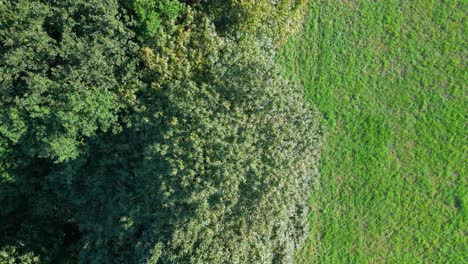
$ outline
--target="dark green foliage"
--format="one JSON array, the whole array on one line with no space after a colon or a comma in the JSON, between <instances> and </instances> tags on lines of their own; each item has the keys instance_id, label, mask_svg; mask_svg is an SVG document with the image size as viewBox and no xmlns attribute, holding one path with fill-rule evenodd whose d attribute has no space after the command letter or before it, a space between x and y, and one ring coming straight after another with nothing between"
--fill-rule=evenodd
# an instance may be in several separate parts
<instances>
[{"instance_id":1,"label":"dark green foliage","mask_svg":"<svg viewBox=\"0 0 468 264\"><path fill-rule=\"evenodd\" d=\"M118 18L118 7L115 1L97 1L2 1L0 5L0 183L0 199L2 206L0 213L0 240L2 244L21 244L35 249L40 254L55 252L63 239L61 224L71 217L68 211L53 193L61 191L52 189L48 181L56 163L76 159L88 151L87 139L104 132L122 130L119 114L130 107L137 88L135 74L135 63L136 45L131 42L132 34ZM67 184L71 184L71 175L67 174L61 181Z\"/></svg>"},{"instance_id":2,"label":"dark green foliage","mask_svg":"<svg viewBox=\"0 0 468 264\"><path fill-rule=\"evenodd\" d=\"M2 122L0 128L7 145L28 146L20 151L26 155L62 161L75 158L80 154L81 138L93 136L98 131L108 131L117 121L117 112L126 107L129 93L134 93L134 62L127 55L135 52L135 45L130 42L131 34L117 18L117 4L113 1L60 1L54 6L35 1L21 1L17 3L9 2L3 5L1 10L2 26L0 33L2 51L0 56Z\"/></svg>"},{"instance_id":3,"label":"dark green foliage","mask_svg":"<svg viewBox=\"0 0 468 264\"><path fill-rule=\"evenodd\" d=\"M246 31L246 37L241 39L222 33L198 4L193 7L177 1L16 1L0 2L0 57L0 177L0 261L106 263L291 263L294 250L303 240L307 230L307 199L311 182L316 180L319 137L317 112L305 103L300 86L282 78L271 53L264 51L265 43Z\"/></svg>"}]
</instances>

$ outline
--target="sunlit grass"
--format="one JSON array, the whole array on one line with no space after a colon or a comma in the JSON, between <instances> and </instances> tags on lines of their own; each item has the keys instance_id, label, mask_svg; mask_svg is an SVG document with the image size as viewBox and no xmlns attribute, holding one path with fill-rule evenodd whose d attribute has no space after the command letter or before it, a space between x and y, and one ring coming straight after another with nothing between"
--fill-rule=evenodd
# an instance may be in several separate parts
<instances>
[{"instance_id":1,"label":"sunlit grass","mask_svg":"<svg viewBox=\"0 0 468 264\"><path fill-rule=\"evenodd\" d=\"M304 84L310 101L318 106L325 119L324 124L328 132L322 156L320 190L313 190L311 201L310 239L298 254L296 263L422 263L463 263L467 260L466 215L467 197L466 142L467 66L466 19L467 1L423 0L419 1L324 0L311 2L305 30L284 48L278 56L291 78L296 78Z\"/></svg>"}]
</instances>

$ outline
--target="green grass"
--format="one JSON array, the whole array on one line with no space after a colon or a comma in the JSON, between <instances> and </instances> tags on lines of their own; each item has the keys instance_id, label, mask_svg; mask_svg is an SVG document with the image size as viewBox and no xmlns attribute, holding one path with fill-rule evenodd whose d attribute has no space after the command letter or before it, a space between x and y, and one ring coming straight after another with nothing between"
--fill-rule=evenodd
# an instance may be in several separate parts
<instances>
[{"instance_id":1,"label":"green grass","mask_svg":"<svg viewBox=\"0 0 468 264\"><path fill-rule=\"evenodd\" d=\"M468 204L466 159L467 153L466 113L468 72L466 63L468 58L466 38L468 1L417 0L409 1L381 0L316 0L311 2L304 31L280 52L278 59L285 67L290 78L296 78L304 84L311 102L317 105L324 117L324 125L328 132L322 153L320 186L311 196L310 237L302 250L297 254L297 263L468 263L468 249L466 217Z\"/></svg>"}]
</instances>

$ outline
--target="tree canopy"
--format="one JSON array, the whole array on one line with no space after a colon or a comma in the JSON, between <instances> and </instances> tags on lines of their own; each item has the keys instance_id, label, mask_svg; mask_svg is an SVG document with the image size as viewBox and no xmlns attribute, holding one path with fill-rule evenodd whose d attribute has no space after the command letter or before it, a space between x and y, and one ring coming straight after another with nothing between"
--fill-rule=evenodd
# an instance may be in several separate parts
<instances>
[{"instance_id":1,"label":"tree canopy","mask_svg":"<svg viewBox=\"0 0 468 264\"><path fill-rule=\"evenodd\" d=\"M0 1L0 203L0 262L48 263L52 261L90 263L291 263L294 250L300 245L307 231L307 200L311 183L318 178L317 164L320 141L319 115L316 110L305 102L301 85L282 77L282 71L275 63L271 43L286 36L277 32L260 33L253 29L265 22L286 26L281 30L289 32L287 19L294 19L299 1L261 2L259 6L230 2L156 0L116 1L112 0L36 1ZM225 10L231 10L240 20L224 21Z\"/></svg>"}]
</instances>

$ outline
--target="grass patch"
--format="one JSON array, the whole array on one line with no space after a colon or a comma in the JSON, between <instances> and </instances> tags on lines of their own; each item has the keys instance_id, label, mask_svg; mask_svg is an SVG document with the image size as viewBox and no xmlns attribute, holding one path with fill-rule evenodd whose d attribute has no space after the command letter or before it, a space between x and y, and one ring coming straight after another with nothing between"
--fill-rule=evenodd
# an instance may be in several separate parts
<instances>
[{"instance_id":1,"label":"grass patch","mask_svg":"<svg viewBox=\"0 0 468 264\"><path fill-rule=\"evenodd\" d=\"M310 217L311 232L309 240L297 256L297 263L387 263L464 263L467 258L466 218L468 198L465 160L467 160L466 107L467 103L466 84L468 80L466 63L468 55L465 34L467 1L417 1L324 0L311 2L305 29L297 38L289 42L277 57L290 76L302 82L306 88L311 102L317 105L324 116L328 133L322 156L320 189L312 191L311 203L313 210Z\"/></svg>"}]
</instances>

